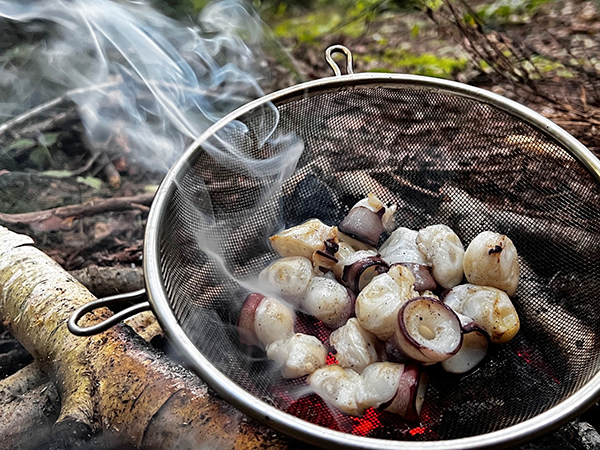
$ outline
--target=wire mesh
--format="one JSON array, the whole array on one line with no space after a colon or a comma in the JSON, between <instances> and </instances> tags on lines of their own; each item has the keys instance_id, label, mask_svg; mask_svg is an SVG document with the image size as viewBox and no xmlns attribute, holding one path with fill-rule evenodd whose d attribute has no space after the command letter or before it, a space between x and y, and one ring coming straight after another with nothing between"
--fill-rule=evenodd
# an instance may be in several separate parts
<instances>
[{"instance_id":1,"label":"wire mesh","mask_svg":"<svg viewBox=\"0 0 600 450\"><path fill-rule=\"evenodd\" d=\"M321 426L374 438L406 440L438 440L474 436L506 428L536 416L568 398L599 371L600 308L596 299L600 280L600 245L599 232L600 189L596 180L555 139L494 106L447 92L399 85L326 90L276 103L280 117L249 113L240 119L244 126L226 130L226 139L244 155L260 159L273 150L259 140L265 126L277 124L274 136L293 133L303 141L304 150L294 172L275 193L270 191L267 178L248 172L200 148L179 183L161 220L160 266L169 303L181 327L205 357L225 375L268 404ZM315 217L332 226L340 222L352 205L371 191L388 204L397 204L396 225L416 229L439 222L448 225L458 234L465 245L481 231L492 230L509 235L520 252L521 280L514 302L521 319L521 331L509 344L493 347L486 362L474 372L460 377L432 368L420 424L411 424L387 413L369 409L362 418L349 417L327 407L319 397L307 391L305 379L284 380L262 352L249 350L239 344L234 323L248 290L236 281L256 274L277 256L268 245L268 237L283 227L290 227ZM314 334L326 344L330 332L316 319L300 314L295 330ZM330 353L328 363L336 362Z\"/></svg>"}]
</instances>

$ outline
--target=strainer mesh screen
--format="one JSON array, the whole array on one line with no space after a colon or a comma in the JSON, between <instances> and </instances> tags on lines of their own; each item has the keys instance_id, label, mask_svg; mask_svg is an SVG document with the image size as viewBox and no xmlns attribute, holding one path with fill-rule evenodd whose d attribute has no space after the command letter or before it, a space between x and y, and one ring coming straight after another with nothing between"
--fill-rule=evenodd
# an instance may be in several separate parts
<instances>
[{"instance_id":1,"label":"strainer mesh screen","mask_svg":"<svg viewBox=\"0 0 600 450\"><path fill-rule=\"evenodd\" d=\"M274 111L265 107L245 116L244 126L229 127L221 133L244 157L262 160L278 153L277 136L296 135L305 145L294 174L276 191L276 175L265 176L214 151L201 151L182 177L161 223L161 271L171 307L185 333L222 373L267 403L322 426L382 439L421 440L450 439L477 435L505 428L536 416L567 398L597 373L599 364L600 309L598 305L600 242L598 238L599 185L569 153L548 136L495 107L450 93L401 86L397 87L356 87L314 93L278 104L279 122L269 142L261 147L266 130L278 122ZM228 274L248 281L277 256L269 248L267 236L316 216L331 226L340 222L352 205L371 191L386 203L397 203L396 224L414 229L437 223L447 224L459 235L465 247L481 231L492 230L509 235L520 252L521 280L514 302L521 319L521 332L508 344L491 348L489 359L474 373L455 377L433 366L420 424L407 424L396 416L369 409L362 418L352 418L330 409L306 388L305 378L285 382L260 350L249 350L239 345L234 325L241 304L250 288L235 282ZM300 314L296 331L308 331L327 343L329 331L319 322ZM223 144L215 140L210 148L225 150Z\"/></svg>"}]
</instances>

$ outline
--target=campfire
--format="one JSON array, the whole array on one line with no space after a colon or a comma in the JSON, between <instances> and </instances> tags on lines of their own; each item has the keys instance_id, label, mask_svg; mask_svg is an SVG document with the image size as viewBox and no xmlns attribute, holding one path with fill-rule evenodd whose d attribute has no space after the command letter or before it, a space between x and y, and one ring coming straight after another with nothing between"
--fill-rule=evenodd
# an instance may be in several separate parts
<instances>
[{"instance_id":1,"label":"campfire","mask_svg":"<svg viewBox=\"0 0 600 450\"><path fill-rule=\"evenodd\" d=\"M218 2L206 8L198 29L184 28L144 6L98 1L74 4L70 12L45 4L0 6L0 17L25 27L42 19L39 32L51 44L39 57L36 76L46 73L51 60L64 69L40 83L23 75L22 85L33 93L14 103L14 118L0 125L0 142L11 157L1 156L2 205L34 192L40 194L40 210L0 212L0 220L12 230L0 228L0 314L3 319L0 429L8 436L0 448L42 448L49 445L100 448L293 447L297 438L322 445L344 442L362 447L459 439L472 448L492 433L515 427L519 441L573 418L573 412L561 416L560 403L579 414L595 400L599 322L593 294L598 267L597 243L600 186L588 169L597 163L579 142L524 108L478 90L448 82L369 74L318 80L266 97L259 86L265 75L260 46L262 23L237 2ZM304 379L286 380L262 351L241 345L236 324L244 297L261 289L258 274L276 258L267 237L316 217L331 225L340 224L357 200L372 192L396 207L395 220L414 229L445 222L468 243L485 229L510 235L519 251L521 278L514 300L523 327L510 343L491 348L488 362L467 375L451 375L431 366L427 396L419 418L403 420L379 408L370 408L358 417L344 414L314 393ZM74 311L101 296L142 289L146 285L153 310L92 337L75 337L66 326ZM593 410L533 444L545 449L551 440L576 438L582 447L598 436ZM296 327L326 343L332 327L300 311ZM100 324L117 312L102 308L87 314L78 324L84 327ZM67 185L75 201L53 208L50 192ZM20 172L22 166L35 163L35 155L48 155L35 174ZM80 66L63 50L78 45L83 56ZM60 171L43 163L65 162ZM340 363L330 351L326 365ZM47 254L33 248L33 235ZM256 38L243 42L244 30Z\"/></svg>"}]
</instances>

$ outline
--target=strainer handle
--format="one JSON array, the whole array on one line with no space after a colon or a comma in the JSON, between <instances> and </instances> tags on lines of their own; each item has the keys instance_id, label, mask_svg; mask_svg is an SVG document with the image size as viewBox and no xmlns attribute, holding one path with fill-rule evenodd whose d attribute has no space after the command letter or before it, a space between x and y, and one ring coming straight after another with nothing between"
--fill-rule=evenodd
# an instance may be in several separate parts
<instances>
[{"instance_id":1,"label":"strainer handle","mask_svg":"<svg viewBox=\"0 0 600 450\"><path fill-rule=\"evenodd\" d=\"M78 336L89 336L97 334L107 330L121 321L141 312L151 309L149 302L144 302L136 304L116 313L104 321L88 327L79 327L78 322L85 314L98 308L120 303L127 301L138 300L146 297L146 290L142 289L133 292L106 297L90 302L80 307L70 317L67 324L69 330L74 334Z\"/></svg>"},{"instance_id":2,"label":"strainer handle","mask_svg":"<svg viewBox=\"0 0 600 450\"><path fill-rule=\"evenodd\" d=\"M325 52L325 58L327 62L330 66L334 72L335 76L342 76L341 71L338 65L334 60L332 54L335 53L343 53L346 57L346 74L354 74L353 67L353 60L352 53L347 47L338 44L328 47Z\"/></svg>"}]
</instances>

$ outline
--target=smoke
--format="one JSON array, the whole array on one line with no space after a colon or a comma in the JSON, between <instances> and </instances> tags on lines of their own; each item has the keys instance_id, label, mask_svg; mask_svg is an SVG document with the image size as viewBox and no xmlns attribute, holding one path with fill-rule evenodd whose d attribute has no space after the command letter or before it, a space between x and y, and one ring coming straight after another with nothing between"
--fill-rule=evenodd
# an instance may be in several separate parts
<instances>
[{"instance_id":1,"label":"smoke","mask_svg":"<svg viewBox=\"0 0 600 450\"><path fill-rule=\"evenodd\" d=\"M57 97L64 96L77 104L88 142L94 148L114 157L123 156L114 152L125 149L127 158L151 169L166 172L189 143L226 114L247 102L263 95L261 84L268 83L269 71L262 47L268 38L260 18L240 0L217 1L205 7L194 26L185 26L162 15L143 2L117 2L106 0L76 0L32 1L0 0L0 30L8 30L16 23L32 41L0 56L0 122ZM19 57L20 64L14 64L14 55Z\"/></svg>"},{"instance_id":2,"label":"smoke","mask_svg":"<svg viewBox=\"0 0 600 450\"><path fill-rule=\"evenodd\" d=\"M122 156L151 170L166 173L181 156L186 147L226 114L263 95L262 85L268 82L269 70L263 50L266 38L263 22L240 0L225 0L214 2L204 8L195 27L185 26L162 15L144 3L102 0L0 1L0 24L15 24L36 37L28 47L26 59L17 65L0 59L0 120L14 117L36 106L61 96L75 102L85 130L86 140L92 151L107 153L110 158ZM244 297L241 292L260 290L255 276L274 256L268 245L268 236L283 228L282 187L295 171L305 147L296 134L278 129L280 118L278 109L267 103L253 111L249 121L230 121L202 144L202 151L184 163L187 175L176 181L178 201L169 201L170 205L177 205L175 225L165 227L170 249L163 251L162 263L175 265L176 283L164 282L177 295L187 294L185 308L173 308L176 314L207 313L207 327L214 326L221 341L228 340L221 330L232 328L210 309L191 307L200 304L215 306L221 300L229 299L236 313ZM191 320L184 327L199 345L207 345L217 354L216 359L227 357L228 353L205 335L205 329L189 327ZM235 347L236 332L229 342Z\"/></svg>"},{"instance_id":3,"label":"smoke","mask_svg":"<svg viewBox=\"0 0 600 450\"><path fill-rule=\"evenodd\" d=\"M112 159L122 156L151 170L166 173L180 157L187 146L221 118L241 106L264 95L262 86L269 81L269 68L263 46L274 47L265 26L255 12L241 0L219 0L204 7L195 26L187 26L166 17L143 2L119 2L108 0L72 0L32 1L0 0L0 32L16 26L28 39L26 51L17 65L0 54L0 118L8 119L59 97L74 101L85 130L87 144L93 151L107 154ZM202 145L203 169L190 189L178 184L185 211L180 215L195 217L185 223L195 225L195 245L215 264L218 273L245 285L236 268L241 257L256 257L256 248L261 247L263 260L267 258L267 237L282 226L280 188L293 173L303 150L303 144L294 134L278 131L279 111L268 103L254 111L251 122L230 121ZM232 244L250 249L248 254L231 255ZM256 225L249 239L248 222Z\"/></svg>"}]
</instances>

